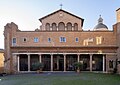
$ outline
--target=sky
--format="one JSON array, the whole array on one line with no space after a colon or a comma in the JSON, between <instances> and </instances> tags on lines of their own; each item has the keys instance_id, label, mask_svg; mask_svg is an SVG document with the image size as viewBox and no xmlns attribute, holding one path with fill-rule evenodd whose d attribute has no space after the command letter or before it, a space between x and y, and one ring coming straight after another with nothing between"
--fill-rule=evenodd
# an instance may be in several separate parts
<instances>
[{"instance_id":1,"label":"sky","mask_svg":"<svg viewBox=\"0 0 120 85\"><path fill-rule=\"evenodd\" d=\"M0 0L0 48L4 48L4 34L3 36L4 26L8 23L9 23L13 22L17 24L19 29L25 31L33 31L37 28L39 28L41 24L38 19L47 15L51 13L60 9L60 4L63 4L62 9L80 17L84 19L83 30L92 30L95 26L99 17L99 15L101 15L104 21L103 22L108 26L109 30L112 30L112 25L116 23L116 11L119 7L120 9L120 0Z\"/></svg>"}]
</instances>

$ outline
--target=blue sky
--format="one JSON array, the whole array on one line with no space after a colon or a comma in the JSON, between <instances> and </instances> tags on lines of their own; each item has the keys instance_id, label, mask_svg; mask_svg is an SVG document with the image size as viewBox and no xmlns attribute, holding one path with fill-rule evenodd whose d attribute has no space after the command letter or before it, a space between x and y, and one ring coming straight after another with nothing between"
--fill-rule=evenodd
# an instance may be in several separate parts
<instances>
[{"instance_id":1,"label":"blue sky","mask_svg":"<svg viewBox=\"0 0 120 85\"><path fill-rule=\"evenodd\" d=\"M37 20L40 18L55 11L60 9L60 5L62 2L63 6L63 10L65 10L69 12L78 16L79 16L84 19L84 23L83 28L85 30L92 30L95 26L99 17L99 15L102 15L103 20L104 18L104 23L107 25L110 30L112 30L112 25L116 23L116 9L120 8L120 0L0 0L0 40L1 40L0 44L0 48L4 48L4 38L3 34L4 26L8 23L13 22L17 24L20 30L33 30L37 28L39 28L40 24L41 23Z\"/></svg>"}]
</instances>

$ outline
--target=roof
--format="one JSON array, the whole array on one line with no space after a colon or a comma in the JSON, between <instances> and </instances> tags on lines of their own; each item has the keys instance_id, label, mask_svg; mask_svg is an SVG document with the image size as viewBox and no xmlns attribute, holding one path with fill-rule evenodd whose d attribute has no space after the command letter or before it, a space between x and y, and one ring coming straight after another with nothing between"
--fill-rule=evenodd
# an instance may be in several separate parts
<instances>
[{"instance_id":1,"label":"roof","mask_svg":"<svg viewBox=\"0 0 120 85\"><path fill-rule=\"evenodd\" d=\"M119 7L116 11L120 10L120 9Z\"/></svg>"},{"instance_id":2,"label":"roof","mask_svg":"<svg viewBox=\"0 0 120 85\"><path fill-rule=\"evenodd\" d=\"M46 18L60 11L62 11L70 15L82 20L82 27L83 25L84 19L73 14L66 11L62 9L60 9L56 11L43 17L39 19L41 21Z\"/></svg>"},{"instance_id":3,"label":"roof","mask_svg":"<svg viewBox=\"0 0 120 85\"><path fill-rule=\"evenodd\" d=\"M101 16L101 14L98 20L98 24L93 28L96 29L100 29L98 30L104 29L108 29L108 28L104 23L103 25L103 20Z\"/></svg>"},{"instance_id":4,"label":"roof","mask_svg":"<svg viewBox=\"0 0 120 85\"><path fill-rule=\"evenodd\" d=\"M108 28L105 24L101 23L100 23L96 25L94 29L98 29L103 28L109 29Z\"/></svg>"}]
</instances>

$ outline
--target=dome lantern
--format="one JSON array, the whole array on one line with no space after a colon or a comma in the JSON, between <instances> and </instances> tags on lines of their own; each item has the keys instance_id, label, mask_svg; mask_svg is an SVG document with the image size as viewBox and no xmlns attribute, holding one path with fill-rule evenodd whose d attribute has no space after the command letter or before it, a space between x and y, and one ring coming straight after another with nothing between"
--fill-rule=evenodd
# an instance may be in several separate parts
<instances>
[{"instance_id":1,"label":"dome lantern","mask_svg":"<svg viewBox=\"0 0 120 85\"><path fill-rule=\"evenodd\" d=\"M108 28L104 23L103 25L103 20L101 16L101 14L98 20L98 24L94 27L94 31L103 31L108 30Z\"/></svg>"},{"instance_id":2,"label":"dome lantern","mask_svg":"<svg viewBox=\"0 0 120 85\"><path fill-rule=\"evenodd\" d=\"M103 19L101 18L101 14L98 20L98 23L103 23Z\"/></svg>"}]
</instances>

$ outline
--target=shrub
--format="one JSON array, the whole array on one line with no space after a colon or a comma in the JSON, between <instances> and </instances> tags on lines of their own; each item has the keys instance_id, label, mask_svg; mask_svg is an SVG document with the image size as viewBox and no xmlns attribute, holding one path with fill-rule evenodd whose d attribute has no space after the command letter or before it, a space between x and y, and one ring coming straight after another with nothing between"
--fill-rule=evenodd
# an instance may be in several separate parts
<instances>
[{"instance_id":1,"label":"shrub","mask_svg":"<svg viewBox=\"0 0 120 85\"><path fill-rule=\"evenodd\" d=\"M33 70L39 70L43 68L44 67L43 63L37 62L35 63L33 63L32 66Z\"/></svg>"},{"instance_id":2,"label":"shrub","mask_svg":"<svg viewBox=\"0 0 120 85\"><path fill-rule=\"evenodd\" d=\"M82 67L82 63L80 62L75 62L74 65L76 70L80 70Z\"/></svg>"}]
</instances>

